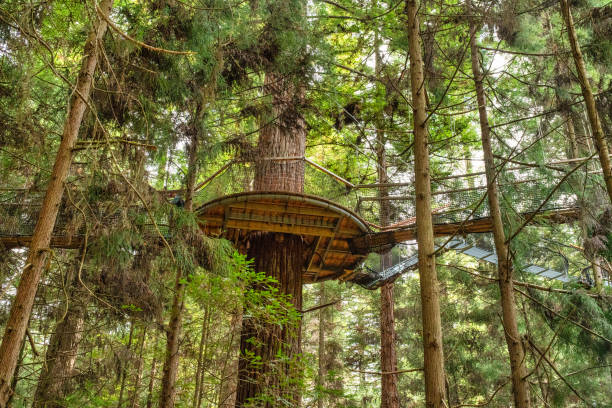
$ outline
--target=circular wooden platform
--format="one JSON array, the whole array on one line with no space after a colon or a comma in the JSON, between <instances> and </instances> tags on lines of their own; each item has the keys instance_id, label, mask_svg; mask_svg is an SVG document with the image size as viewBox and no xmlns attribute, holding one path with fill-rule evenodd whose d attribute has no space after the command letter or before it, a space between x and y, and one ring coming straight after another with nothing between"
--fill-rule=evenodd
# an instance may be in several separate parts
<instances>
[{"instance_id":1,"label":"circular wooden platform","mask_svg":"<svg viewBox=\"0 0 612 408\"><path fill-rule=\"evenodd\" d=\"M231 241L239 248L243 249L251 232L260 231L295 234L303 237L309 252L305 256L306 260L303 270L303 279L306 284L331 279L350 279L355 269L364 259L365 255L352 253L349 246L349 240L371 232L365 221L352 211L320 197L288 192L246 192L222 197L209 202L197 209L198 218L202 221L201 228L206 235L225 238Z\"/></svg>"}]
</instances>

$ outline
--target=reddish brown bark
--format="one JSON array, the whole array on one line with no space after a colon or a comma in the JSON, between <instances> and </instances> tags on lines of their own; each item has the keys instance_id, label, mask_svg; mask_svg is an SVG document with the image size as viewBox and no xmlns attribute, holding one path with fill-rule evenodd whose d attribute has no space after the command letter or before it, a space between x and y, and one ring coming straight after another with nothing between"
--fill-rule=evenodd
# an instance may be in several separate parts
<instances>
[{"instance_id":1,"label":"reddish brown bark","mask_svg":"<svg viewBox=\"0 0 612 408\"><path fill-rule=\"evenodd\" d=\"M424 75L419 26L417 0L405 0L405 11L409 44L412 102L413 106L415 174L416 218L422 313L423 334L425 391L427 407L443 407L446 396L441 321L439 301L439 288L436 271L434 251L434 235L432 218L427 119Z\"/></svg>"},{"instance_id":2,"label":"reddish brown bark","mask_svg":"<svg viewBox=\"0 0 612 408\"><path fill-rule=\"evenodd\" d=\"M47 260L52 233L62 199L65 180L68 174L72 158L72 153L86 108L98 59L98 43L106 31L108 24L101 18L94 26L85 44L83 61L72 97L69 104L61 141L39 216L15 298L13 302L0 349L0 407L5 407L12 392L10 385L17 363L20 347L25 334L40 279ZM108 14L112 6L112 0L102 0L100 8L103 13Z\"/></svg>"},{"instance_id":3,"label":"reddish brown bark","mask_svg":"<svg viewBox=\"0 0 612 408\"><path fill-rule=\"evenodd\" d=\"M471 61L477 97L481 132L481 136L487 183L487 194L492 221L494 241L498 260L498 274L501 297L502 318L507 346L509 352L514 401L517 408L530 407L529 386L526 378L525 358L518 326L514 297L512 264L503 226L496 177L496 170L492 148L483 83L483 76L480 70L478 51L475 40L477 33L476 27L472 23L470 30Z\"/></svg>"},{"instance_id":4,"label":"reddish brown bark","mask_svg":"<svg viewBox=\"0 0 612 408\"><path fill-rule=\"evenodd\" d=\"M263 321L244 316L241 337L241 357L250 353L262 359L253 365L250 358L241 358L239 364L239 380L236 403L236 407L243 407L251 398L253 402L263 398L272 400L258 403L254 406L270 408L282 405L281 400L289 401L296 405L300 402L297 390L298 373L290 360L300 354L300 326L296 326ZM280 293L291 295L291 302L296 309L300 310L302 305L302 270L304 248L301 237L287 234L273 234L263 233L251 239L251 249L248 253L249 258L254 258L254 270L266 272L267 276L274 278L279 282ZM278 355L279 350L283 356L281 360Z\"/></svg>"},{"instance_id":5,"label":"reddish brown bark","mask_svg":"<svg viewBox=\"0 0 612 408\"><path fill-rule=\"evenodd\" d=\"M272 160L281 157L304 157L307 127L299 109L303 102L303 92L290 78L267 72L263 92L271 98L269 111L264 118L259 138L255 180L255 191L281 191L302 192L304 180L304 162L300 160ZM256 406L271 407L278 406L277 398L282 398L299 406L300 396L298 384L300 373L287 361L277 361L278 350L282 351L286 360L296 357L300 351L300 326L280 325L249 318L246 309L242 328L240 350L239 377L236 401L236 407L244 407L250 400L255 401L265 396L272 398L272 402L259 402ZM254 233L249 242L248 257L254 259L254 270L260 271L277 280L281 295L290 295L291 302L297 310L301 310L302 298L302 272L305 248L301 237L288 234L266 233ZM251 364L250 353L260 357L263 363L258 366Z\"/></svg>"},{"instance_id":6,"label":"reddish brown bark","mask_svg":"<svg viewBox=\"0 0 612 408\"><path fill-rule=\"evenodd\" d=\"M387 283L381 287L380 333L381 339L381 350L380 361L382 374L381 379L381 408L399 408L399 396L397 386L398 377L397 372L397 360L395 344L394 300L393 293L393 283ZM377 145L378 183L383 184L388 183L386 151L385 147L386 141L383 129L383 122L379 116L376 124L377 130ZM389 226L391 209L389 200L380 200L379 222L381 226ZM392 266L391 252L381 255L380 262L381 271ZM383 198L389 195L387 187L380 187L378 193L379 197ZM376 53L376 61L377 75L380 71L381 65L379 52L377 48Z\"/></svg>"}]
</instances>

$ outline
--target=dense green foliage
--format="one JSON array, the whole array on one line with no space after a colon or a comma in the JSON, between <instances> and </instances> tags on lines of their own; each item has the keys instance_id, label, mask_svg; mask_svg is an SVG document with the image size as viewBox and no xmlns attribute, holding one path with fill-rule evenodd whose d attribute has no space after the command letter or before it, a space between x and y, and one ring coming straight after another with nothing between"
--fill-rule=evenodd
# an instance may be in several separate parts
<instances>
[{"instance_id":1,"label":"dense green foliage","mask_svg":"<svg viewBox=\"0 0 612 408\"><path fill-rule=\"evenodd\" d=\"M355 185L377 182L377 129L384 132L390 181L406 184L392 187L390 194L405 199L391 201L393 223L414 216L412 133L408 47L403 1L147 0L136 2L116 0L110 18L116 26L105 35L92 93L66 185L60 220L65 236L87 236L85 249L52 249L19 360L12 407L31 407L51 337L74 305L84 304L83 334L61 406L131 407L157 406L167 330L177 272L186 286L176 407L226 407L235 387L241 319L249 318L279 325L296 325L302 315L302 358L290 362L305 372L300 384L303 406L368 407L380 405L380 300L377 292L333 281L304 286L304 311L295 310L270 278L250 268L251 262L227 241L201 235L196 215L169 202L186 185L192 136L197 134L197 183L204 182L232 159L235 163L196 192L194 208L218 196L252 189L254 150L260 129L270 102L261 96L265 71L298 76L305 88L305 103L297 107L308 125L307 157ZM434 192L461 190L450 198L465 206L455 213L433 217L440 223L482 212L482 190L462 191L484 183L479 125L469 53L469 21L476 21L499 176L504 220L516 267L517 305L533 406L612 406L612 293L609 285L598 292L593 287L592 259L598 259L608 283L612 280L612 217L597 159L574 164L566 121L574 123L579 157L597 157L558 4L528 0L478 1L422 0L420 11L429 117L431 172ZM0 5L0 236L21 235L35 223L35 214L20 215L13 204L35 207L42 201L61 136L67 104L77 77L87 34L97 18L93 2L4 0ZM490 264L448 251L437 258L449 404L511 405L509 366L494 271ZM612 6L603 0L572 1L574 17L608 143L612 143ZM399 374L400 406L424 406L423 363L418 273L409 271L395 282L395 327ZM305 191L340 203L376 225L380 208L375 189L352 189L312 167L306 167ZM4 328L25 258L25 249L0 246L0 328ZM582 207L582 221L522 228L524 213L537 209L550 196ZM532 263L567 271L572 280L566 283L539 278L523 270ZM451 205L443 194L433 196L433 209L443 213ZM414 252L413 244L394 248L395 262ZM488 233L466 237L482 246L493 247ZM379 255L371 255L366 266L378 268ZM478 173L462 180L451 178L463 173ZM185 56L168 51L192 51ZM331 302L324 309L307 309Z\"/></svg>"}]
</instances>

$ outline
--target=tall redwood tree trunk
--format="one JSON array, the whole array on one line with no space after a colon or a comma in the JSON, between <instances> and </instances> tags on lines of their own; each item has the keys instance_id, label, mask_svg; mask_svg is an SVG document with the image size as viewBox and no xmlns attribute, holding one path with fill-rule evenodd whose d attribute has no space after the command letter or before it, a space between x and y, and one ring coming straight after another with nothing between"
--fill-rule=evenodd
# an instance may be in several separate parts
<instances>
[{"instance_id":1,"label":"tall redwood tree trunk","mask_svg":"<svg viewBox=\"0 0 612 408\"><path fill-rule=\"evenodd\" d=\"M27 327L41 275L48 256L51 236L62 199L65 180L68 174L72 159L72 153L86 108L98 59L98 45L108 26L103 18L96 22L85 43L84 56L74 92L69 104L61 141L39 216L15 298L13 302L0 348L0 407L4 408L12 392L10 385L16 367L20 349ZM112 7L113 0L101 0L100 11L108 15Z\"/></svg>"},{"instance_id":2,"label":"tall redwood tree trunk","mask_svg":"<svg viewBox=\"0 0 612 408\"><path fill-rule=\"evenodd\" d=\"M439 301L439 285L437 280L431 201L431 193L426 102L423 62L417 12L418 5L416 0L405 0L405 10L409 47L414 136L416 215L417 237L422 312L426 406L430 408L444 407L446 395L441 320Z\"/></svg>"},{"instance_id":3,"label":"tall redwood tree trunk","mask_svg":"<svg viewBox=\"0 0 612 408\"><path fill-rule=\"evenodd\" d=\"M486 107L486 101L482 82L483 78L480 69L478 51L475 39L477 32L476 28L472 22L470 32L471 62L477 96L478 107L481 131L481 136L487 184L487 193L493 228L493 233L498 261L498 277L501 296L501 303L504 329L510 360L514 400L516 408L530 407L529 386L525 378L526 373L524 353L518 328L512 274L512 265L504 231L498 195L495 166Z\"/></svg>"},{"instance_id":4,"label":"tall redwood tree trunk","mask_svg":"<svg viewBox=\"0 0 612 408\"><path fill-rule=\"evenodd\" d=\"M303 90L291 78L275 73L267 73L264 82L264 94L271 98L270 108L265 118L259 138L254 190L261 191L279 191L302 192L304 181L304 160L266 160L266 158L293 157L304 157L307 127L299 109L303 102ZM300 327L262 322L248 317L248 310L245 311L241 336L238 389L236 399L236 407L243 407L251 400L255 401L264 396L272 398L273 402L261 402L256 406L269 407L279 406L281 402L274 402L275 398L281 398L299 406L299 388L294 381L299 381L299 372L286 361L278 362L277 353L282 350L285 359L292 359L300 353ZM250 238L247 253L248 257L254 259L254 270L260 271L277 280L281 295L290 295L291 302L298 311L302 306L302 272L305 248L301 237L289 234L257 232ZM247 356L251 354L261 357L261 364L251 364L252 360Z\"/></svg>"}]
</instances>

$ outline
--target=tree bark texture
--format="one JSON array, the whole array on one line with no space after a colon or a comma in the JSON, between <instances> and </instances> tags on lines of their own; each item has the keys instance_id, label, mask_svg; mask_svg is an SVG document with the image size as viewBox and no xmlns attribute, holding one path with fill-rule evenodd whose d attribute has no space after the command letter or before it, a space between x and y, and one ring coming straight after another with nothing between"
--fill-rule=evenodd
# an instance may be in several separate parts
<instances>
[{"instance_id":1,"label":"tree bark texture","mask_svg":"<svg viewBox=\"0 0 612 408\"><path fill-rule=\"evenodd\" d=\"M585 104L594 142L598 152L607 191L612 204L612 170L608 146L603 131L601 122L598 113L593 93L588 79L584 61L575 31L573 19L568 0L560 0L561 10L566 26L573 57Z\"/></svg>"},{"instance_id":2,"label":"tree bark texture","mask_svg":"<svg viewBox=\"0 0 612 408\"><path fill-rule=\"evenodd\" d=\"M397 386L398 379L397 368L397 359L395 345L395 335L393 283L387 283L380 288L381 299L380 322L381 349L380 360L382 374L381 379L381 408L399 408L399 396ZM386 140L383 129L383 122L380 117L376 124L377 142L376 146L378 178L378 182L382 184L388 183L386 152L385 146ZM381 199L380 204L379 221L381 226L387 226L390 222L390 201ZM386 252L380 256L380 266L382 271L392 265L391 252ZM378 194L381 198L389 196L388 187L379 187ZM377 72L380 72L380 56L377 48L376 55L376 62Z\"/></svg>"},{"instance_id":3,"label":"tree bark texture","mask_svg":"<svg viewBox=\"0 0 612 408\"><path fill-rule=\"evenodd\" d=\"M70 381L74 375L74 369L83 332L85 317L89 296L80 285L77 276L77 271L73 270L66 282L68 286L68 306L60 305L57 313L58 319L54 330L50 338L45 357L45 362L42 367L34 397L33 408L60 408L65 406L65 398L70 391Z\"/></svg>"},{"instance_id":4,"label":"tree bark texture","mask_svg":"<svg viewBox=\"0 0 612 408\"><path fill-rule=\"evenodd\" d=\"M436 273L434 240L431 201L431 193L426 104L423 63L417 11L418 5L416 0L405 0L405 10L409 47L412 101L413 106L414 134L416 217L421 298L423 333L425 390L427 407L443 407L446 396L441 320L439 301L439 286Z\"/></svg>"},{"instance_id":5,"label":"tree bark texture","mask_svg":"<svg viewBox=\"0 0 612 408\"><path fill-rule=\"evenodd\" d=\"M62 199L65 180L68 174L72 159L72 153L86 108L98 59L98 44L106 31L107 25L104 19L99 19L90 33L85 44L83 62L76 82L75 91L69 103L67 116L64 125L62 137L40 212L15 298L13 302L0 348L0 408L5 407L8 399L12 392L10 385L17 363L20 346L25 334L40 279L47 260L52 233ZM99 7L103 13L108 14L112 8L113 0L102 0Z\"/></svg>"},{"instance_id":6,"label":"tree bark texture","mask_svg":"<svg viewBox=\"0 0 612 408\"><path fill-rule=\"evenodd\" d=\"M300 354L300 327L264 321L244 316L240 342L241 356L239 363L239 379L236 403L236 407L249 406L249 400L257 407L271 408L282 405L280 399L290 401L294 407L298 405L300 396L296 391L298 387L299 375L291 360ZM268 276L278 280L280 294L290 295L291 302L298 311L302 306L302 272L304 247L301 237L287 234L260 233L252 238L248 257L254 259L254 267L256 271L265 271ZM257 356L261 359L253 360L247 356ZM279 352L283 355L280 359Z\"/></svg>"},{"instance_id":7,"label":"tree bark texture","mask_svg":"<svg viewBox=\"0 0 612 408\"><path fill-rule=\"evenodd\" d=\"M256 155L256 171L254 185L254 191L279 191L302 192L304 184L304 160L306 137L306 124L299 110L304 103L304 91L295 83L293 78L274 73L266 73L264 87L264 94L271 98L270 107L262 118L261 130ZM299 158L292 160L273 160L281 157L294 157Z\"/></svg>"},{"instance_id":8,"label":"tree bark texture","mask_svg":"<svg viewBox=\"0 0 612 408\"><path fill-rule=\"evenodd\" d=\"M501 297L502 318L510 361L514 401L517 408L530 407L529 385L525 378L526 374L524 352L518 327L514 296L512 273L512 265L510 254L503 227L496 176L496 171L490 135L490 130L486 108L486 102L483 84L483 76L480 70L478 49L476 43L477 29L472 22L470 30L471 62L477 97L485 171L487 182L487 194L490 213L492 220L493 234L498 262L498 274Z\"/></svg>"},{"instance_id":9,"label":"tree bark texture","mask_svg":"<svg viewBox=\"0 0 612 408\"><path fill-rule=\"evenodd\" d=\"M262 321L248 317L249 313L246 309L241 334L238 388L236 398L236 407L245 407L250 400L257 401L256 406L270 407L277 406L276 398L283 398L294 406L299 406L300 400L299 386L300 372L287 361L297 357L300 352L300 326L283 325ZM274 73L266 73L263 92L270 100L269 109L263 120L259 138L254 185L256 191L279 191L302 192L304 183L304 161L300 159L294 160L273 160L280 157L304 157L306 141L306 124L299 110L304 102L303 89L295 83L293 78ZM249 240L247 254L249 258L254 258L254 271L262 271L278 281L278 287L281 295L289 295L291 303L298 311L302 308L302 272L305 248L301 237L289 234L254 232ZM261 357L262 365L253 365L249 353ZM280 362L277 355L281 350L285 358ZM270 396L271 400L261 401L264 395Z\"/></svg>"},{"instance_id":10,"label":"tree bark texture","mask_svg":"<svg viewBox=\"0 0 612 408\"><path fill-rule=\"evenodd\" d=\"M124 401L123 397L126 386L126 382L128 375L128 367L129 361L120 361L120 388L119 397L117 403L117 408L122 408ZM134 319L130 319L130 327L128 341L126 348L128 352L131 352L134 333Z\"/></svg>"}]
</instances>

